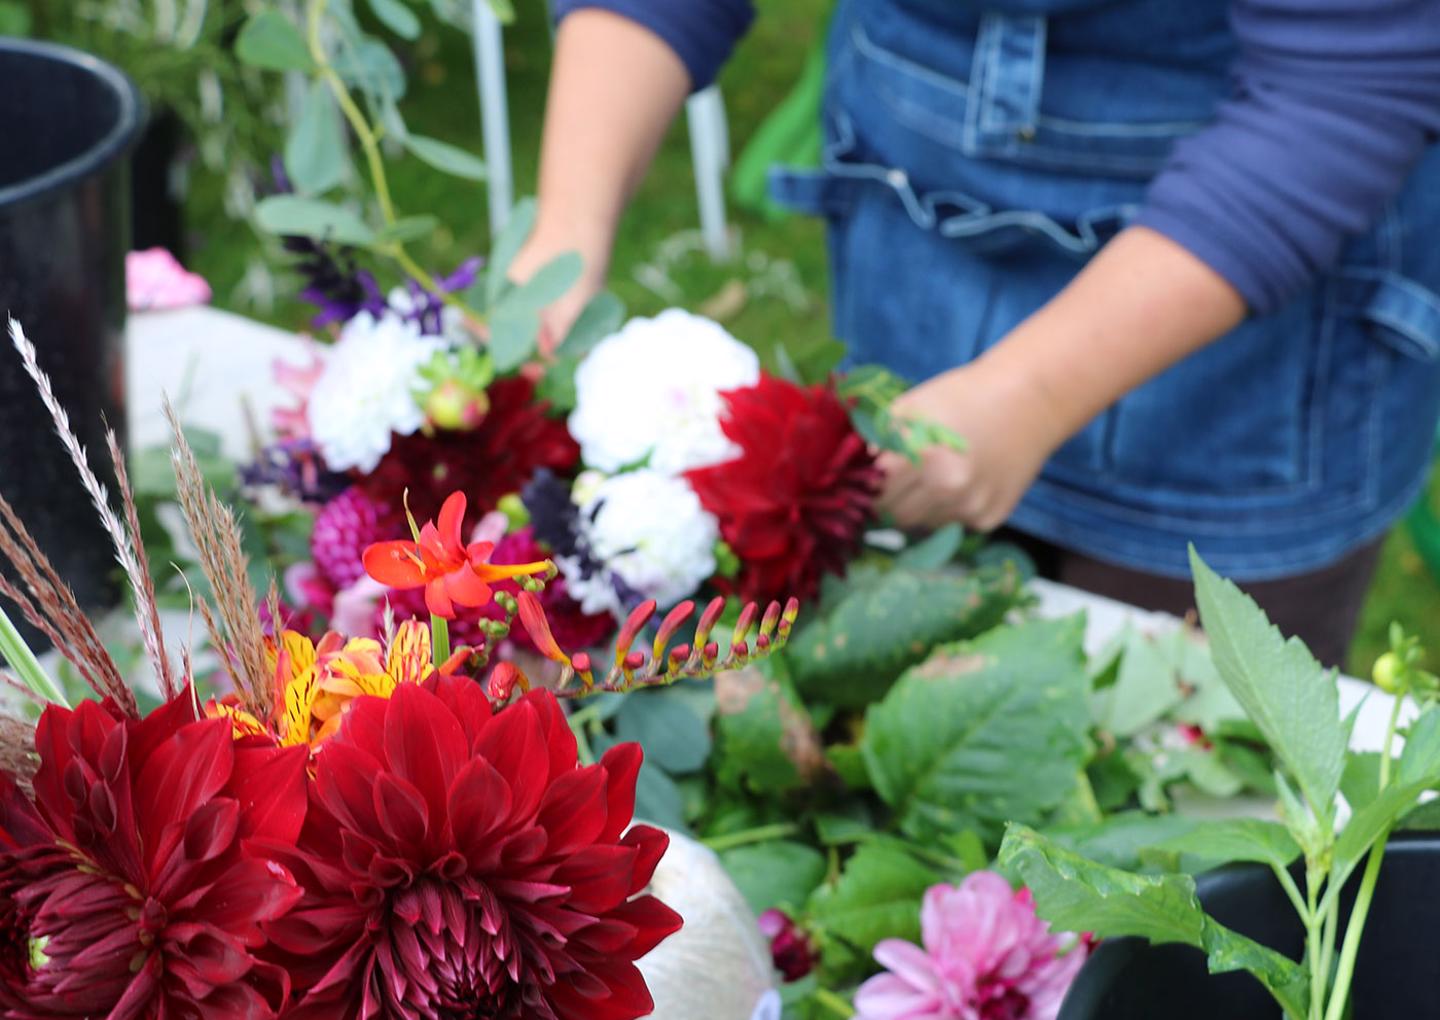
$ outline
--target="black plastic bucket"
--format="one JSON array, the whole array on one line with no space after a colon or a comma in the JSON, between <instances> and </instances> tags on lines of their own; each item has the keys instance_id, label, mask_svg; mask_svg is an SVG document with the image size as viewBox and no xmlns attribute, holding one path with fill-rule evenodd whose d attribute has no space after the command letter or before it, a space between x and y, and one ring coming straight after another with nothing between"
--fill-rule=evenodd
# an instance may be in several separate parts
<instances>
[{"instance_id":1,"label":"black plastic bucket","mask_svg":"<svg viewBox=\"0 0 1440 1020\"><path fill-rule=\"evenodd\" d=\"M1440 1017L1440 868L1440 835L1398 834L1388 846L1357 960L1352 992L1353 1020L1417 1020ZM1059 1012L1059 1020L1280 1020L1282 1012L1262 986L1248 974L1209 975L1202 952L1187 946L1153 946L1141 940L1126 938L1103 942L1081 971ZM1196 884L1207 910L1220 922L1298 961L1303 954L1304 930L1291 904L1268 867L1238 866L1203 875ZM1347 888L1341 911L1347 915L1362 866Z\"/></svg>"},{"instance_id":2,"label":"black plastic bucket","mask_svg":"<svg viewBox=\"0 0 1440 1020\"><path fill-rule=\"evenodd\" d=\"M117 69L76 50L27 40L0 38L0 335L0 486L86 607L113 605L118 593L111 550L44 409L8 340L8 315L22 324L89 454L91 463L113 493L113 472L108 468L102 417L125 438L124 324L126 311L124 261L130 238L128 155L145 122L145 105L134 85Z\"/></svg>"}]
</instances>

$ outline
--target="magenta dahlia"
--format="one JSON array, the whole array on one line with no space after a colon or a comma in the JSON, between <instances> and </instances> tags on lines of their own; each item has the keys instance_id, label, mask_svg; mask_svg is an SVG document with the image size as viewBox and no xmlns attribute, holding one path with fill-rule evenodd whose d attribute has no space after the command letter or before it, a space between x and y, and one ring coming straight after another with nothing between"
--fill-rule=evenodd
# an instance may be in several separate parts
<instances>
[{"instance_id":1,"label":"magenta dahlia","mask_svg":"<svg viewBox=\"0 0 1440 1020\"><path fill-rule=\"evenodd\" d=\"M362 557L365 548L377 542L397 537L397 526L403 530L403 516L397 514L388 506L372 499L358 486L352 486L324 505L315 519L311 537L312 558L325 579L337 590L348 588L366 575Z\"/></svg>"},{"instance_id":2,"label":"magenta dahlia","mask_svg":"<svg viewBox=\"0 0 1440 1020\"><path fill-rule=\"evenodd\" d=\"M197 720L190 690L140 720L125 717L112 702L85 702L73 710L52 706L41 716L35 739L40 761L32 799L7 779L0 787L0 922L5 925L3 974L6 1017L15 1020L193 1018L247 1020L276 1017L287 1003L291 984L284 970L262 959L262 924L278 920L299 898L300 890L284 867L251 853L253 841L293 842L299 836L306 807L306 749L281 749L263 742L235 743L228 720Z\"/></svg>"},{"instance_id":3,"label":"magenta dahlia","mask_svg":"<svg viewBox=\"0 0 1440 1020\"><path fill-rule=\"evenodd\" d=\"M293 871L305 891L301 904L265 929L294 976L300 996L287 1020L368 1020L372 1018L492 1018L496 1020L633 1020L651 1013L653 1001L634 962L680 926L679 916L643 891L668 843L665 834L647 826L630 826L641 754L638 745L618 745L599 764L577 768L577 745L559 705L551 693L537 690L496 714L474 681L437 675L422 685L400 685L389 700L363 696L352 703L342 727L318 756L309 816L298 845L266 844Z\"/></svg>"},{"instance_id":4,"label":"magenta dahlia","mask_svg":"<svg viewBox=\"0 0 1440 1020\"><path fill-rule=\"evenodd\" d=\"M874 456L853 425L845 405L830 386L803 387L766 374L756 385L726 392L722 429L741 452L726 462L686 473L704 508L719 519L721 535L741 562L737 586L743 598L763 603L794 595L803 599L815 596L824 573L842 574L859 549L863 532L871 521L882 477Z\"/></svg>"}]
</instances>

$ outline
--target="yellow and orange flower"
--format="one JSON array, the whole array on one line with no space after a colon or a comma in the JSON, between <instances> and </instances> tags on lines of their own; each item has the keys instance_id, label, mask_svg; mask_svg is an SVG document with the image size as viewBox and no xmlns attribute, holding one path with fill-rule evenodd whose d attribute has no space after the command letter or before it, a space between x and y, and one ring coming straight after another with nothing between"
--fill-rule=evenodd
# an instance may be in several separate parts
<instances>
[{"instance_id":1,"label":"yellow and orange flower","mask_svg":"<svg viewBox=\"0 0 1440 1020\"><path fill-rule=\"evenodd\" d=\"M266 658L275 680L275 703L271 719L262 720L233 703L213 703L206 708L209 716L230 718L235 738L266 735L282 746L308 745L315 750L338 730L348 705L356 698L367 695L389 698L400 684L425 682L434 672L430 629L418 620L400 623L387 649L371 638L346 638L333 632L325 635L317 645L303 634L286 630L278 641L267 639Z\"/></svg>"}]
</instances>

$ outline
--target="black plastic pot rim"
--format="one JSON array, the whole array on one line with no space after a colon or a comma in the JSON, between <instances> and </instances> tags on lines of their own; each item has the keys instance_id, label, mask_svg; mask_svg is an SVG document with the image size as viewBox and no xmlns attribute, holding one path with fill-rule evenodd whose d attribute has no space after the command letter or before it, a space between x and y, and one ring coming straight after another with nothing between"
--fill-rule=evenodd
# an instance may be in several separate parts
<instances>
[{"instance_id":1,"label":"black plastic pot rim","mask_svg":"<svg viewBox=\"0 0 1440 1020\"><path fill-rule=\"evenodd\" d=\"M118 69L90 54L67 46L25 39L0 37L0 61L11 52L41 57L83 69L110 88L119 99L120 111L115 124L103 139L76 157L22 183L0 188L0 207L27 202L84 179L103 169L126 152L137 140L146 122L146 102L132 80Z\"/></svg>"}]
</instances>

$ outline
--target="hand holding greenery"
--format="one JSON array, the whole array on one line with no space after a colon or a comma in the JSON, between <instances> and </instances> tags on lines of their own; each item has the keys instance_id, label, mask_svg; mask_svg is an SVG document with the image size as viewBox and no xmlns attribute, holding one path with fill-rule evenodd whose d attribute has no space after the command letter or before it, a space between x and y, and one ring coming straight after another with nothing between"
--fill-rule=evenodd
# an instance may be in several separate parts
<instances>
[{"instance_id":1,"label":"hand holding greenery","mask_svg":"<svg viewBox=\"0 0 1440 1020\"><path fill-rule=\"evenodd\" d=\"M1284 640L1250 598L1217 576L1192 552L1198 602L1221 677L1275 752L1282 823L1244 819L1208 824L1160 844L1161 849L1194 855L1217 864L1245 861L1269 865L1294 906L1306 932L1304 959L1295 962L1216 922L1203 911L1190 876L1135 874L1096 863L1021 825L1009 828L1000 860L1032 889L1040 914L1060 928L1092 931L1100 937L1137 936L1159 943L1186 943L1205 951L1212 974L1245 969L1263 983L1291 1020L1339 1020L1346 1015L1357 954L1390 832L1440 778L1440 712L1434 708L1438 679L1419 668L1420 649L1397 628L1391 630L1392 650L1377 663L1375 680L1395 697L1381 754L1377 757L1347 750L1354 718L1340 719L1336 676L1323 670L1298 640ZM1355 905L1340 940L1341 891L1363 864ZM1406 730L1404 751L1394 756L1394 741L1407 703L1418 702L1421 710ZM1352 815L1337 832L1337 795L1344 794ZM1291 864L1303 860L1303 885L1292 876Z\"/></svg>"}]
</instances>

